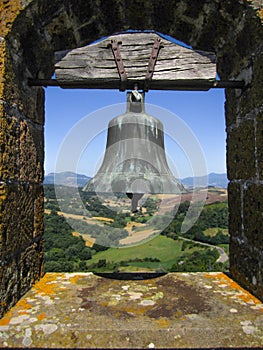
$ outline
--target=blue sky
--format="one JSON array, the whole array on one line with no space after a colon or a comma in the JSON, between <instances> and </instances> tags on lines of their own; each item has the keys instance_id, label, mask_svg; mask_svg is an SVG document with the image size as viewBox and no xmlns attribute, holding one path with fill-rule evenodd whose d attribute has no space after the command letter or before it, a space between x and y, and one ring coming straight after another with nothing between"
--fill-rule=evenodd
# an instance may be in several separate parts
<instances>
[{"instance_id":1,"label":"blue sky","mask_svg":"<svg viewBox=\"0 0 263 350\"><path fill-rule=\"evenodd\" d=\"M204 92L166 91L149 91L146 95L146 103L159 106L175 114L192 132L198 140L203 151L207 166L207 172L226 173L226 161L225 157L226 151L225 138L226 140L224 112L224 89L212 89ZM97 111L104 107L126 102L126 93L113 90L83 90L63 89L49 86L46 90L45 153L45 175L54 171L58 152L66 136L84 117L88 118L87 127L91 130L98 122L100 115ZM103 131L94 133L94 140L87 146L87 152L81 155L77 171L93 177L98 161L102 159L106 144L107 127L105 123ZM180 178L194 175L190 171L191 166L187 165L185 161L178 151L175 140L165 135L165 146L169 161L174 162L179 171ZM71 152L67 155L69 162L65 161L59 171L76 170L71 168L70 162ZM164 131L168 133L176 126L172 116L169 125L164 125ZM110 120L114 115L109 114L106 119ZM108 113L106 108L101 113ZM148 113L158 118L155 113ZM205 175L200 171L197 175Z\"/></svg>"}]
</instances>

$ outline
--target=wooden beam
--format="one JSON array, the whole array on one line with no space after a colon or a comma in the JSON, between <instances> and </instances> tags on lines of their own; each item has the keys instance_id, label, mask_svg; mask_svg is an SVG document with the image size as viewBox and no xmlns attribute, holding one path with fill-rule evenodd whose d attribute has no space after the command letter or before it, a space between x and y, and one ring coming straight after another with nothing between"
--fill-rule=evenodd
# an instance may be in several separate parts
<instances>
[{"instance_id":1,"label":"wooden beam","mask_svg":"<svg viewBox=\"0 0 263 350\"><path fill-rule=\"evenodd\" d=\"M29 79L29 86L58 86L65 89L107 89L132 90L137 83L139 90L147 91L152 90L181 90L204 91L214 88L231 88L242 89L246 84L242 81L216 81L216 57L214 53L194 50L176 44L155 33L138 32L113 35L99 42L76 49L56 52L55 57L56 61L55 68L56 79ZM154 50L158 45L158 55ZM125 72L125 78L120 75Z\"/></svg>"},{"instance_id":2,"label":"wooden beam","mask_svg":"<svg viewBox=\"0 0 263 350\"><path fill-rule=\"evenodd\" d=\"M56 53L55 75L61 85L65 85L69 82L77 81L79 85L82 80L87 82L88 86L94 79L94 85L102 88L100 84L103 80L108 89L110 85L116 86L116 81L119 80L119 73L112 50L112 42L118 43L118 47L121 57L123 66L127 76L127 80L137 81L135 82L145 81L152 53L154 42L160 42L160 46L158 49L158 57L155 57L154 68L151 77L151 81L159 86L163 81L166 83L170 81L176 83L180 80L214 81L216 78L216 57L214 53L189 49L165 39L155 33L125 33L123 34L113 35L97 43L68 51Z\"/></svg>"},{"instance_id":3,"label":"wooden beam","mask_svg":"<svg viewBox=\"0 0 263 350\"><path fill-rule=\"evenodd\" d=\"M245 86L245 82L241 80L237 80L221 81L216 80L212 81L202 80L197 81L189 80L168 81L162 80L164 81L158 80L160 81L149 81L149 90L174 90L197 91L206 91L212 88L226 88L243 89ZM29 86L42 86L46 87L51 86L56 86L65 89L119 89L120 85L120 81L118 79L113 81L103 80L100 81L91 79L92 80L72 81L62 82L55 79L29 79L28 82ZM144 89L144 81L139 82L135 81L128 80L126 85L127 90L131 90L134 88L134 84L138 83L140 91Z\"/></svg>"}]
</instances>

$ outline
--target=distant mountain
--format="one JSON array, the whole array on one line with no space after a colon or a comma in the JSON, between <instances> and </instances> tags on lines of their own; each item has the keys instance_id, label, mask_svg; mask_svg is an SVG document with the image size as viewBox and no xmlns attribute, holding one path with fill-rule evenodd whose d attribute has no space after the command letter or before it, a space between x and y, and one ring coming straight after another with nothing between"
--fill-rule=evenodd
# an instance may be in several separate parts
<instances>
[{"instance_id":1,"label":"distant mountain","mask_svg":"<svg viewBox=\"0 0 263 350\"><path fill-rule=\"evenodd\" d=\"M77 174L73 172L62 172L60 173L56 173L56 178L57 184L67 186L71 186L69 187L75 186L76 182L76 176L77 180L78 187L84 187L91 178L83 174ZM223 174L210 173L208 176L208 186L227 188L228 182L227 176L225 173ZM205 176L201 176L199 177L189 177L181 179L181 183L187 188L191 188L194 184L194 179L196 187L203 187L206 185L205 180ZM54 184L55 173L51 173L45 176L44 184Z\"/></svg>"},{"instance_id":2,"label":"distant mountain","mask_svg":"<svg viewBox=\"0 0 263 350\"><path fill-rule=\"evenodd\" d=\"M227 174L223 173L224 174L211 173L209 174L208 175L208 186L219 187L223 188L227 188L228 183ZM201 176L197 177L188 177L181 180L182 184L186 187L193 187L194 183L194 179L195 181L195 185L198 186L202 187L205 186L205 182L206 178L205 176Z\"/></svg>"},{"instance_id":3,"label":"distant mountain","mask_svg":"<svg viewBox=\"0 0 263 350\"><path fill-rule=\"evenodd\" d=\"M55 180L55 175L56 177L56 184L61 185L72 187L76 187L76 181L78 187L83 187L91 178L85 175L81 174L75 174L77 173L66 171L68 172L55 173L51 173L45 176L44 184L54 184Z\"/></svg>"}]
</instances>

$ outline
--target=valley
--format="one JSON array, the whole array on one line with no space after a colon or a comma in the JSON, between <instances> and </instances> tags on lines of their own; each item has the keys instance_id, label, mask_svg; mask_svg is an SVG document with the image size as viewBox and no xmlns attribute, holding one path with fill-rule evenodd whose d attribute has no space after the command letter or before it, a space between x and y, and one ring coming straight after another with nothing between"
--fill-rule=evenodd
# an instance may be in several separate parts
<instances>
[{"instance_id":1,"label":"valley","mask_svg":"<svg viewBox=\"0 0 263 350\"><path fill-rule=\"evenodd\" d=\"M60 210L52 185L45 185L45 206L46 228L45 237L52 241L51 246L47 247L45 255L45 271L54 271L55 268L63 272L67 266L72 271L92 271L96 272L115 271L123 272L162 271L226 271L228 267L228 235L227 224L228 214L226 189L209 187L207 194L205 206L199 218L193 227L183 235L180 231L181 225L190 203L191 192L183 194L181 199L170 195L157 195L145 198L138 212L134 214L129 212L130 202L126 197L122 196L113 202L113 198L107 197L102 202L96 198L81 192L81 197L88 211L88 215L80 208L75 200L76 188L67 189L70 193L71 199L66 212ZM49 225L54 226L58 217L72 237L79 240L80 251L86 251L86 259L80 259L75 248L75 258L72 253L69 259L65 251L74 251L70 245L59 254L53 254L56 249L56 233L52 234ZM171 217L174 206L178 207ZM115 209L122 207L122 212Z\"/></svg>"}]
</instances>

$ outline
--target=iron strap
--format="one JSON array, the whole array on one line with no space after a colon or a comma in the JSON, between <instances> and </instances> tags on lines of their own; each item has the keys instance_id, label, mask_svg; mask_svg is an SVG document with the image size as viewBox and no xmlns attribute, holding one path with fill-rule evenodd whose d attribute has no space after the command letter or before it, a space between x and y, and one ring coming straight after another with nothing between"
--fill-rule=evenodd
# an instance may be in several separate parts
<instances>
[{"instance_id":1,"label":"iron strap","mask_svg":"<svg viewBox=\"0 0 263 350\"><path fill-rule=\"evenodd\" d=\"M157 59L161 46L161 42L159 38L156 38L153 45L151 54L148 65L147 72L145 78L144 91L148 91L148 88L149 82L152 78L154 71L154 69Z\"/></svg>"},{"instance_id":2,"label":"iron strap","mask_svg":"<svg viewBox=\"0 0 263 350\"><path fill-rule=\"evenodd\" d=\"M125 91L126 89L127 75L125 71L125 70L121 56L119 45L120 42L117 42L117 40L111 40L111 45L112 53L113 53L116 64L120 78L121 82L120 83L120 91Z\"/></svg>"}]
</instances>

